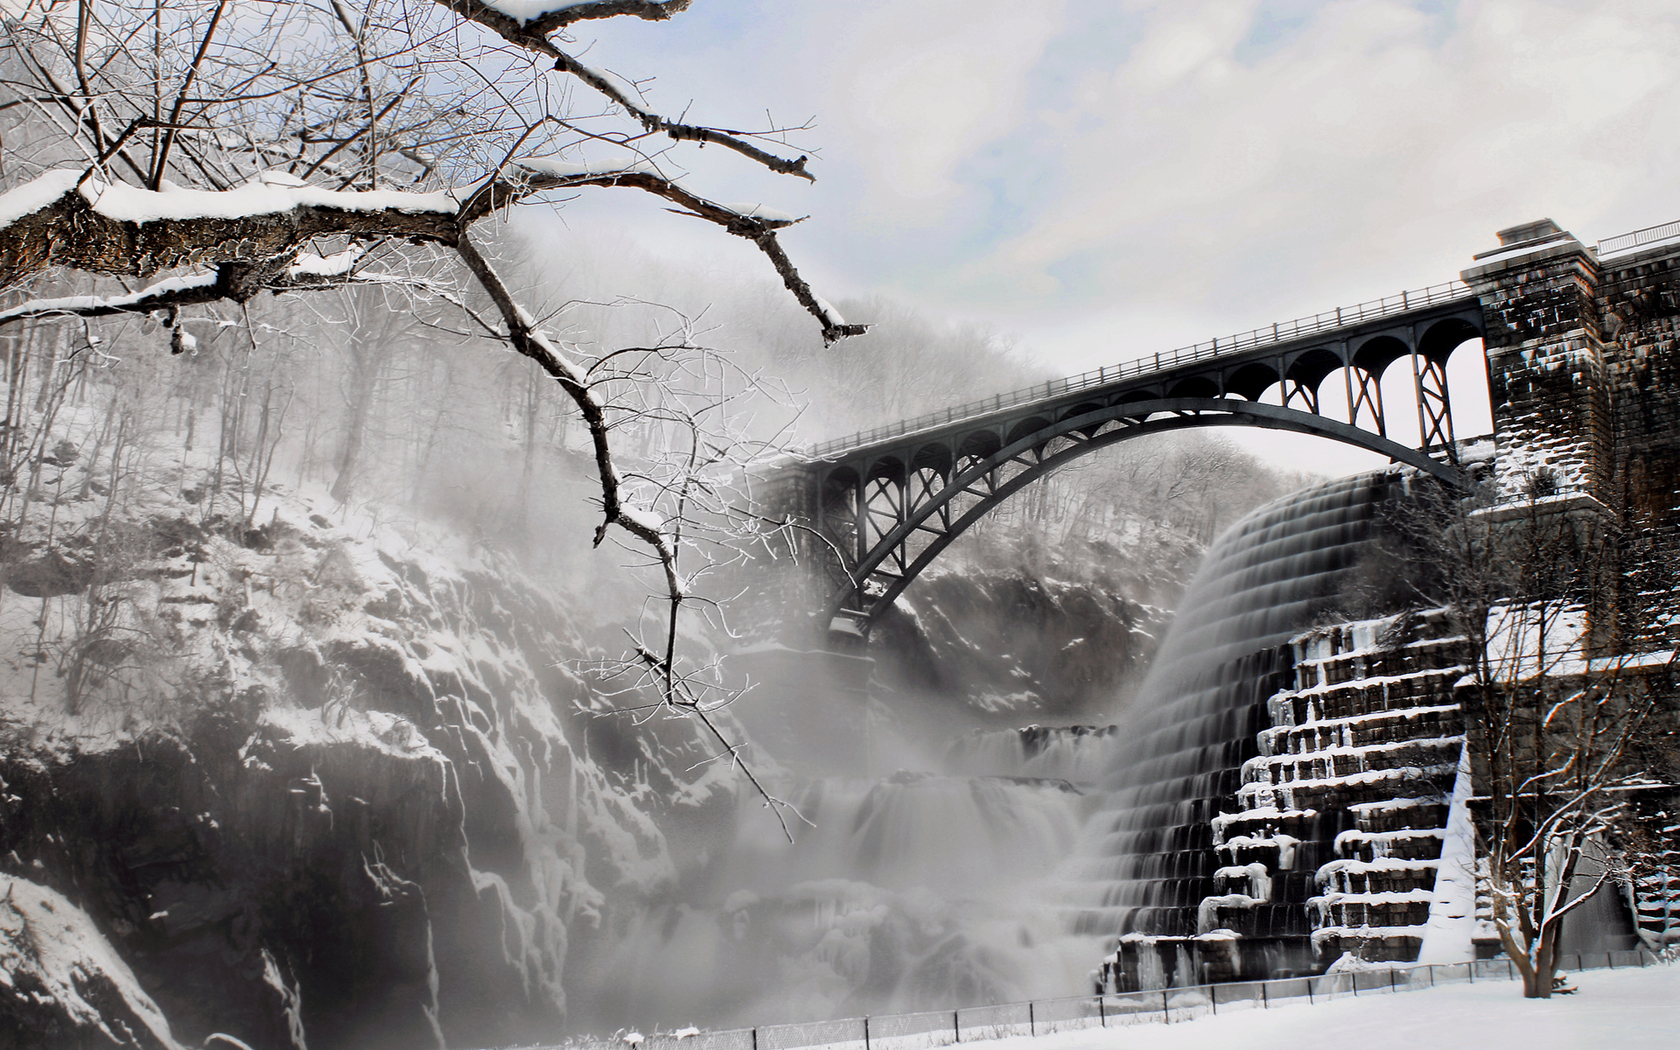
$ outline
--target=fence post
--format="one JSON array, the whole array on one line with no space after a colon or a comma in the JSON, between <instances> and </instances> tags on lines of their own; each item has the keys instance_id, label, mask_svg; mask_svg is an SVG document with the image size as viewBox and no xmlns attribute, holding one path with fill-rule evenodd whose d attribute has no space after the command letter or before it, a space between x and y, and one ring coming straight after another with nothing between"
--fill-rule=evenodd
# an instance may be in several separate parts
<instances>
[{"instance_id":1,"label":"fence post","mask_svg":"<svg viewBox=\"0 0 1680 1050\"><path fill-rule=\"evenodd\" d=\"M1209 985L1208 988L1212 1015L1217 1016L1217 985Z\"/></svg>"},{"instance_id":2,"label":"fence post","mask_svg":"<svg viewBox=\"0 0 1680 1050\"><path fill-rule=\"evenodd\" d=\"M756 1026L751 1029L752 1041L752 1050L759 1050L758 1031Z\"/></svg>"},{"instance_id":3,"label":"fence post","mask_svg":"<svg viewBox=\"0 0 1680 1050\"><path fill-rule=\"evenodd\" d=\"M960 1033L959 1010L953 1010L953 1030L954 1042L960 1043Z\"/></svg>"},{"instance_id":4,"label":"fence post","mask_svg":"<svg viewBox=\"0 0 1680 1050\"><path fill-rule=\"evenodd\" d=\"M1613 953L1609 951L1606 952L1607 966L1610 969L1614 969Z\"/></svg>"},{"instance_id":5,"label":"fence post","mask_svg":"<svg viewBox=\"0 0 1680 1050\"><path fill-rule=\"evenodd\" d=\"M869 1018L866 1014L863 1019L863 1029L865 1050L869 1050L870 1044L870 1033Z\"/></svg>"},{"instance_id":6,"label":"fence post","mask_svg":"<svg viewBox=\"0 0 1680 1050\"><path fill-rule=\"evenodd\" d=\"M1099 1012L1100 1027L1106 1027L1106 1009L1105 1002L1106 996L1100 993L1097 997Z\"/></svg>"},{"instance_id":7,"label":"fence post","mask_svg":"<svg viewBox=\"0 0 1680 1050\"><path fill-rule=\"evenodd\" d=\"M1314 1004L1313 984L1314 978L1310 977L1310 976L1306 978L1306 985L1309 1002L1309 1006Z\"/></svg>"},{"instance_id":8,"label":"fence post","mask_svg":"<svg viewBox=\"0 0 1680 1050\"><path fill-rule=\"evenodd\" d=\"M1262 996L1263 1009L1269 1009L1269 996L1266 982L1262 981L1260 985Z\"/></svg>"},{"instance_id":9,"label":"fence post","mask_svg":"<svg viewBox=\"0 0 1680 1050\"><path fill-rule=\"evenodd\" d=\"M1435 987L1435 982L1433 972L1433 964L1427 966L1428 974L1431 988Z\"/></svg>"},{"instance_id":10,"label":"fence post","mask_svg":"<svg viewBox=\"0 0 1680 1050\"><path fill-rule=\"evenodd\" d=\"M1350 986L1354 997L1358 996L1357 976L1358 970L1352 970L1348 972L1350 979Z\"/></svg>"},{"instance_id":11,"label":"fence post","mask_svg":"<svg viewBox=\"0 0 1680 1050\"><path fill-rule=\"evenodd\" d=\"M1396 979L1396 972L1394 968L1390 968L1390 974L1391 994L1397 990Z\"/></svg>"},{"instance_id":12,"label":"fence post","mask_svg":"<svg viewBox=\"0 0 1680 1050\"><path fill-rule=\"evenodd\" d=\"M1168 1001L1168 993L1166 989L1162 989L1163 1009L1163 1023L1170 1024L1170 1009Z\"/></svg>"}]
</instances>

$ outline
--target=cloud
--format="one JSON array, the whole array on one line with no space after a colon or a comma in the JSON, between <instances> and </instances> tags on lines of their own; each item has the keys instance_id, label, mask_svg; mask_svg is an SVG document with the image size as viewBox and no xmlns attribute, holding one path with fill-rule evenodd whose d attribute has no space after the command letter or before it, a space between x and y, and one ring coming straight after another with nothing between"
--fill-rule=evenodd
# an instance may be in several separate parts
<instances>
[{"instance_id":1,"label":"cloud","mask_svg":"<svg viewBox=\"0 0 1680 1050\"><path fill-rule=\"evenodd\" d=\"M1020 120L1028 95L1027 80L1048 41L1063 30L1064 0L919 0L915 3L886 3L848 8L844 21L828 23L842 32L832 103L854 171L864 172L868 181L860 206L894 223L924 226L949 217L964 194L955 170L972 152L1008 132Z\"/></svg>"},{"instance_id":2,"label":"cloud","mask_svg":"<svg viewBox=\"0 0 1680 1050\"><path fill-rule=\"evenodd\" d=\"M1655 120L1680 106L1680 11L1633 2L1582 5L1528 0L1468 2L1433 12L1396 0L1321 5L1245 62L1268 6L1253 0L1137 5L1142 40L1110 65L1085 67L1075 89L1054 100L1053 118L1019 126L1006 144L1013 153L1054 159L1023 223L936 283L945 295L1029 309L1079 310L1124 294L1196 302L1274 285L1279 271L1339 294L1349 266L1363 266L1369 281L1425 283L1449 277L1500 226L1545 214L1585 224L1640 212L1648 222L1668 218L1658 192L1671 187L1677 124ZM1453 259L1445 273L1418 269L1421 258Z\"/></svg>"},{"instance_id":3,"label":"cloud","mask_svg":"<svg viewBox=\"0 0 1680 1050\"><path fill-rule=\"evenodd\" d=\"M689 151L696 186L731 200L756 199L813 218L787 237L799 264L830 298L877 292L1008 330L1073 370L1207 337L1452 278L1504 226L1546 215L1590 239L1669 219L1680 136L1680 6L1636 0L1173 0L799 0L740 0L698 6L670 24L617 26L592 57L638 75L657 71L656 103L707 121L750 127L771 106L778 118L817 115L818 129L799 138L823 146L816 185L757 173L724 150ZM754 252L718 253L706 231L677 226L655 205L635 201L634 234L714 266L733 259L749 277L766 273Z\"/></svg>"}]
</instances>

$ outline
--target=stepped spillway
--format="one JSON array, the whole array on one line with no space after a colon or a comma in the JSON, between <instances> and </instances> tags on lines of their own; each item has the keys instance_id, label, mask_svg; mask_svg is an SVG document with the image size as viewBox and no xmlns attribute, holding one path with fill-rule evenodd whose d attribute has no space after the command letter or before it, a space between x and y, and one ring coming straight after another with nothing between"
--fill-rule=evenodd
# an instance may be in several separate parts
<instances>
[{"instance_id":1,"label":"stepped spillway","mask_svg":"<svg viewBox=\"0 0 1680 1050\"><path fill-rule=\"evenodd\" d=\"M1105 801L1084 829L1081 850L1068 869L1074 929L1083 933L1180 937L1196 935L1198 905L1214 891L1211 820L1223 809L1233 809L1243 762L1257 754L1256 735L1267 725L1265 700L1288 682L1289 665L1281 646L1334 604L1347 574L1368 548L1373 518L1396 476L1379 472L1328 482L1259 508L1219 538L1194 580L1134 706L1121 721Z\"/></svg>"}]
</instances>

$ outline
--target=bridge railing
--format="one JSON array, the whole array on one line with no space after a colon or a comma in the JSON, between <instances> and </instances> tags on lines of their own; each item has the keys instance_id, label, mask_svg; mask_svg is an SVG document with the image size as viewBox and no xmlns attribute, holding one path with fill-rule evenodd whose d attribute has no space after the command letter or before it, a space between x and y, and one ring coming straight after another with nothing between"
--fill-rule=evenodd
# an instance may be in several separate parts
<instances>
[{"instance_id":1,"label":"bridge railing","mask_svg":"<svg viewBox=\"0 0 1680 1050\"><path fill-rule=\"evenodd\" d=\"M1470 290L1462 282L1454 281L1287 321L1145 357L1059 379L1051 380L816 444L809 449L809 456L820 459L837 452L1072 392L1128 378L1370 320L1464 297Z\"/></svg>"},{"instance_id":2,"label":"bridge railing","mask_svg":"<svg viewBox=\"0 0 1680 1050\"><path fill-rule=\"evenodd\" d=\"M1666 239L1680 236L1680 220L1644 228L1601 240L1596 245L1597 254L1603 255L1628 249Z\"/></svg>"}]
</instances>

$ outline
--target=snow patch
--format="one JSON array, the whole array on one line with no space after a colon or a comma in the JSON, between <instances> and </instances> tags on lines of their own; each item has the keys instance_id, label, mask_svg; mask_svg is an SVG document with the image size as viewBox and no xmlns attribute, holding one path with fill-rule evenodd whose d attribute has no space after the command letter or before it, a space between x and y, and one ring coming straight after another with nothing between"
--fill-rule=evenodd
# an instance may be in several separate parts
<instances>
[{"instance_id":1,"label":"snow patch","mask_svg":"<svg viewBox=\"0 0 1680 1050\"><path fill-rule=\"evenodd\" d=\"M132 971L82 910L56 891L29 881L0 875L0 982L15 996L27 995L40 1005L55 999L71 1022L85 1033L97 1028L113 1046L132 1045L136 1040L126 1020L139 1021L161 1047L180 1050L161 1011L139 985ZM119 1017L119 1007L102 996L101 1008L84 999L83 991L101 992L99 977L109 981L130 1018Z\"/></svg>"},{"instance_id":2,"label":"snow patch","mask_svg":"<svg viewBox=\"0 0 1680 1050\"><path fill-rule=\"evenodd\" d=\"M1455 778L1434 893L1423 943L1417 962L1422 963L1445 963L1473 957L1473 939L1476 913L1475 830L1469 803L1472 793L1472 774L1469 747L1462 748Z\"/></svg>"},{"instance_id":3,"label":"snow patch","mask_svg":"<svg viewBox=\"0 0 1680 1050\"><path fill-rule=\"evenodd\" d=\"M82 174L78 169L55 169L0 195L0 227L3 227L52 204L74 189Z\"/></svg>"}]
</instances>

